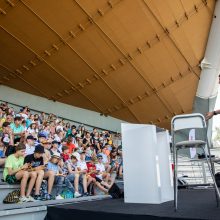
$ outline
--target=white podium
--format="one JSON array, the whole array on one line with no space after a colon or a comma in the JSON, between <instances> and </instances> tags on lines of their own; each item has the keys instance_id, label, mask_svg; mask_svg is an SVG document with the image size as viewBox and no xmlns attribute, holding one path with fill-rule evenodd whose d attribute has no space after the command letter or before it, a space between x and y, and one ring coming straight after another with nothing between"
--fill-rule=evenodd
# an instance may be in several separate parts
<instances>
[{"instance_id":1,"label":"white podium","mask_svg":"<svg viewBox=\"0 0 220 220\"><path fill-rule=\"evenodd\" d=\"M125 202L130 203L138 203L159 204L168 201L173 200L173 184L172 171L170 161L170 156L169 135L168 131L165 131L157 133L156 130L156 126L152 125L136 124L130 124L124 123L121 125L122 131L123 159L124 185Z\"/></svg>"}]
</instances>

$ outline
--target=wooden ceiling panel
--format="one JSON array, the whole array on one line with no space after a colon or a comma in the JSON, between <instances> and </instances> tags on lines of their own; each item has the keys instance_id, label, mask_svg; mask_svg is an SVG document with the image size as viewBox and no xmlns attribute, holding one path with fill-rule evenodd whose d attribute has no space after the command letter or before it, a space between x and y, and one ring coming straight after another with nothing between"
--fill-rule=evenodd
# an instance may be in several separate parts
<instances>
[{"instance_id":1,"label":"wooden ceiling panel","mask_svg":"<svg viewBox=\"0 0 220 220\"><path fill-rule=\"evenodd\" d=\"M82 93L77 91L75 92L72 91L69 96L67 93L66 96L64 96L58 100L58 101L71 105L82 108L88 109L99 112L100 110L87 98L88 97L82 94L84 94L82 90Z\"/></svg>"},{"instance_id":2,"label":"wooden ceiling panel","mask_svg":"<svg viewBox=\"0 0 220 220\"><path fill-rule=\"evenodd\" d=\"M43 63L33 69L32 70L31 72L27 72L21 76L26 80L36 87L41 89L49 97L61 91L62 91L70 85L60 76L48 67L46 64Z\"/></svg>"},{"instance_id":3,"label":"wooden ceiling panel","mask_svg":"<svg viewBox=\"0 0 220 220\"><path fill-rule=\"evenodd\" d=\"M190 95L192 94L196 94L196 92L198 84L198 80L195 76L194 74L189 74L180 81L178 81L174 84L171 85L170 88L175 95L176 98L181 105L184 111L188 112L191 110L192 110L193 103L195 96Z\"/></svg>"},{"instance_id":4,"label":"wooden ceiling panel","mask_svg":"<svg viewBox=\"0 0 220 220\"><path fill-rule=\"evenodd\" d=\"M142 77L139 74L138 75L132 65L128 63L117 70L112 72L104 78L109 84L122 98L122 99L127 101L131 98L135 97L139 95L143 95L146 92L151 90L151 89L148 85L148 83L144 81Z\"/></svg>"},{"instance_id":5,"label":"wooden ceiling panel","mask_svg":"<svg viewBox=\"0 0 220 220\"><path fill-rule=\"evenodd\" d=\"M130 108L135 115L139 118L141 122L145 123L149 123L151 121L154 123L156 123L158 118L161 119L165 117L166 115L170 115L170 113L167 109L158 98L156 95L152 95L154 96L151 96L142 100L143 101L138 102L133 105L130 106Z\"/></svg>"},{"instance_id":6,"label":"wooden ceiling panel","mask_svg":"<svg viewBox=\"0 0 220 220\"><path fill-rule=\"evenodd\" d=\"M3 65L8 66L13 70L15 70L20 67L20 65L24 63L32 57L33 57L33 54L26 48L22 45L18 43L16 39L15 39L9 34L4 30L1 27L0 30L0 64L5 64Z\"/></svg>"},{"instance_id":7,"label":"wooden ceiling panel","mask_svg":"<svg viewBox=\"0 0 220 220\"><path fill-rule=\"evenodd\" d=\"M57 53L47 58L46 61L56 69L56 71L63 75L66 79L70 80L73 84L76 84L85 80L90 76L94 75L95 73L94 72L71 48L71 47L66 46L61 48L57 51ZM66 63L60 62L61 59L66 61Z\"/></svg>"},{"instance_id":8,"label":"wooden ceiling panel","mask_svg":"<svg viewBox=\"0 0 220 220\"><path fill-rule=\"evenodd\" d=\"M99 112L127 121L137 123L152 123L164 127L170 127L170 120L174 114L191 112L201 70L197 67L203 58L215 4L214 0L203 1L199 0L188 1L170 0L76 0L55 1L51 0L44 1L25 0L15 1L0 1L0 8L4 10L0 15L0 82L13 88L79 107ZM10 2L14 3L11 7Z\"/></svg>"},{"instance_id":9,"label":"wooden ceiling panel","mask_svg":"<svg viewBox=\"0 0 220 220\"><path fill-rule=\"evenodd\" d=\"M19 1L19 3L3 18L5 19L0 19L0 25L2 26L11 33L25 45L37 53L41 53L45 50L51 47L54 42L57 42L59 39L45 24L39 20L39 18L34 15L28 8L23 5L21 1ZM21 44L18 41L17 44Z\"/></svg>"},{"instance_id":10,"label":"wooden ceiling panel","mask_svg":"<svg viewBox=\"0 0 220 220\"><path fill-rule=\"evenodd\" d=\"M82 33L82 34L71 41L70 40L70 44L83 59L90 65L95 69L101 71L99 70L107 68L112 64L119 61L117 60L122 57L120 53L117 50L107 39L98 29L93 25L89 29Z\"/></svg>"},{"instance_id":11,"label":"wooden ceiling panel","mask_svg":"<svg viewBox=\"0 0 220 220\"><path fill-rule=\"evenodd\" d=\"M119 98L100 80L98 82L97 80L93 86L88 86L84 88L83 89L82 91L96 103L97 103L98 106L104 110L107 109L112 106L120 104L121 102Z\"/></svg>"},{"instance_id":12,"label":"wooden ceiling panel","mask_svg":"<svg viewBox=\"0 0 220 220\"><path fill-rule=\"evenodd\" d=\"M43 97L47 97L42 93L41 92L41 91L36 88L33 88L30 83L27 83L19 78L17 78L12 80L6 81L4 81L4 85L8 86L10 87L24 92L31 93L31 94ZM3 97L2 98L3 100Z\"/></svg>"},{"instance_id":13,"label":"wooden ceiling panel","mask_svg":"<svg viewBox=\"0 0 220 220\"><path fill-rule=\"evenodd\" d=\"M35 13L39 20L43 23L56 32L62 37L66 36L70 30L74 29L75 30L79 24L89 21L86 18L86 17L82 11L77 7L73 0L58 1L50 0L23 0L23 1L30 9L34 13Z\"/></svg>"},{"instance_id":14,"label":"wooden ceiling panel","mask_svg":"<svg viewBox=\"0 0 220 220\"><path fill-rule=\"evenodd\" d=\"M109 36L118 47L124 52L130 52L135 50L140 45L144 43L149 39L155 38L156 33L149 20L148 20L143 8L139 3L139 1L134 1L128 0L130 1L122 1L119 6L115 8L115 9L112 13L108 13L103 19L98 20L98 24L104 33ZM123 16L123 14L129 12L129 16ZM138 10L138 16L136 15Z\"/></svg>"},{"instance_id":15,"label":"wooden ceiling panel","mask_svg":"<svg viewBox=\"0 0 220 220\"><path fill-rule=\"evenodd\" d=\"M132 123L139 123L139 120L138 122L135 116L134 118L134 116L128 108L124 108L120 110L111 114L111 116L112 116L119 119L126 121L128 121Z\"/></svg>"}]
</instances>

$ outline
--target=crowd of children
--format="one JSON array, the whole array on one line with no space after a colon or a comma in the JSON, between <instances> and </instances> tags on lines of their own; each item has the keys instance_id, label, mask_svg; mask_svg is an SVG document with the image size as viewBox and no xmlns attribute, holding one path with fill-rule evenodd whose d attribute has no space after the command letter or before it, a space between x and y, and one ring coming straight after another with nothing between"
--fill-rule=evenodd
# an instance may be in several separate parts
<instances>
[{"instance_id":1,"label":"crowd of children","mask_svg":"<svg viewBox=\"0 0 220 220\"><path fill-rule=\"evenodd\" d=\"M90 131L83 125L76 127L52 114L47 115L43 112L39 114L32 114L27 106L22 108L19 112L14 112L16 111L5 102L0 104L0 166L4 167L3 180L10 184L20 183L20 202L28 202L40 200L63 199L62 192L64 187L72 193L75 198L83 196L89 196L95 194L95 187L107 194L114 182L115 178L122 178L123 174L123 169L122 150L120 138L120 134L113 134L108 131L100 131L96 128ZM46 193L42 193L42 184L46 182ZM52 195L53 186L56 186L55 195Z\"/></svg>"}]
</instances>

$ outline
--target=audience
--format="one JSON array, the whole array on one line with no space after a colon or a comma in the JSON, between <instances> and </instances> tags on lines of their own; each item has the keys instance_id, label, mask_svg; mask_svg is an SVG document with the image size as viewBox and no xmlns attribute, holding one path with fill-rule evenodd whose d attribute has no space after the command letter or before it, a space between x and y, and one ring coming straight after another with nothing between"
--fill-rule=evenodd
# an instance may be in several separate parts
<instances>
[{"instance_id":1,"label":"audience","mask_svg":"<svg viewBox=\"0 0 220 220\"><path fill-rule=\"evenodd\" d=\"M123 175L123 165L121 143L118 133L116 137L108 131L100 131L94 127L91 133L84 125L76 126L64 121L53 114L46 115L43 111L39 114L33 114L27 106L24 107L17 112L5 102L0 104L0 166L4 167L3 180L10 184L20 184L21 191L20 196L20 202L29 202L39 200L50 200L55 198L52 194L53 187L56 187L55 199L63 199L62 194L63 186L73 193L75 198L83 196L93 195L97 192L93 189L97 187L106 194L114 182L114 175L121 179ZM42 195L41 188L45 180L47 184L46 194Z\"/></svg>"}]
</instances>

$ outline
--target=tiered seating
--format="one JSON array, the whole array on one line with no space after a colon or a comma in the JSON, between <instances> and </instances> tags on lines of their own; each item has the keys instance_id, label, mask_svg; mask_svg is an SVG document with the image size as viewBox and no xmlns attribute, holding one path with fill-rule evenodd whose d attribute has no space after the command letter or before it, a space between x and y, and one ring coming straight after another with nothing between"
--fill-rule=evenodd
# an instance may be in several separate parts
<instances>
[{"instance_id":1,"label":"tiered seating","mask_svg":"<svg viewBox=\"0 0 220 220\"><path fill-rule=\"evenodd\" d=\"M16 219L16 220L20 219L25 220L34 219L39 220L43 220L46 214L47 206L51 205L62 204L85 201L90 201L100 199L107 199L112 198L96 188L95 189L95 196L83 197L70 199L56 200L41 201L22 203L23 204L16 203L18 204L3 204L3 200L6 196L9 193L16 189L20 189L20 185L16 184L12 185L10 185L2 181L3 172L3 168L0 168L0 219L9 219L11 220ZM54 194L56 188L55 184L53 188L52 194ZM90 133L92 127L88 126L87 127L89 128ZM78 122L73 125L79 126ZM66 119L66 124L67 122L74 123L71 121L67 121ZM63 185L63 189L66 187L64 183ZM111 175L115 176L115 172ZM16 110L15 115L18 113ZM48 114L46 114L46 117L48 117ZM37 113L33 111L32 113ZM99 130L99 132L103 132L101 131Z\"/></svg>"}]
</instances>

